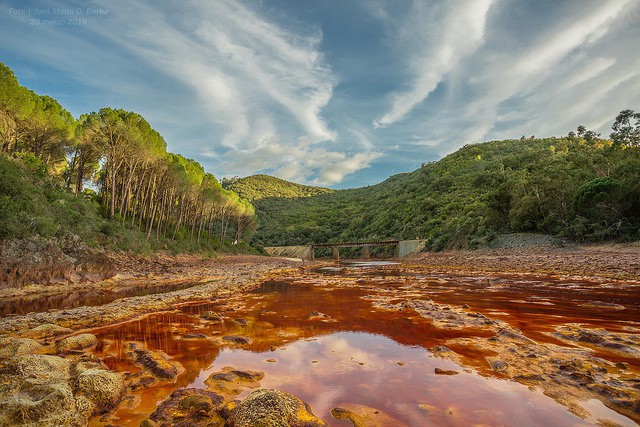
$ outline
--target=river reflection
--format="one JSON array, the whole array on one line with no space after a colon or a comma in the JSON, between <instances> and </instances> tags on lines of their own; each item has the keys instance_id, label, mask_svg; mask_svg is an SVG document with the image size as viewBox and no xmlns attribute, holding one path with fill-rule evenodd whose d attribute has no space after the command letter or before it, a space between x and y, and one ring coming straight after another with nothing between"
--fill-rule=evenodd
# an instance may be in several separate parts
<instances>
[{"instance_id":1,"label":"river reflection","mask_svg":"<svg viewBox=\"0 0 640 427\"><path fill-rule=\"evenodd\" d=\"M77 290L61 294L50 295L33 298L26 297L14 298L8 298L0 301L0 317L13 314L22 315L30 313L34 313L45 312L49 310L55 310L87 306L98 306L107 304L120 298L149 295L170 292L189 288L199 284L196 282L187 282L183 283L163 284L160 285L148 284L128 286L120 288L106 289Z\"/></svg>"},{"instance_id":2,"label":"river reflection","mask_svg":"<svg viewBox=\"0 0 640 427\"><path fill-rule=\"evenodd\" d=\"M412 311L375 310L369 297L373 295L404 295L469 305L475 310L507 317L518 326L553 342L543 332L555 324L578 320L602 324L609 320L607 309L583 307L565 319L554 317L571 306L579 305L581 297L559 298L558 294L566 295L563 286L537 294L529 292L534 283L520 283L517 278L411 277L395 270L393 265L350 264L323 271L317 277L335 274L364 278L355 284L344 286L314 278L313 274L298 279L269 281L250 293L181 307L179 311L155 315L131 322L94 331L101 340L97 352L113 370L135 372L139 370L125 355L126 342L140 342L148 349L163 351L186 369L174 382L165 382L138 392L133 404L120 406L113 420L119 425L138 425L174 390L181 387L206 388L205 379L227 366L265 372L261 387L280 389L294 394L310 404L315 414L333 426L349 426L350 422L333 419L329 410L338 406L368 414L371 425L390 426L453 425L513 425L524 426L557 425L581 426L596 425L599 418L625 425L636 425L633 421L607 408L598 401L587 402L592 417L581 419L553 400L516 382L488 376L478 370L486 355L458 347L467 368L433 355L429 350L452 338L489 337L494 334L484 329L465 328L457 330L441 329ZM228 334L242 335L251 338L251 344L239 348L220 347L216 338ZM224 323L210 322L199 317L210 310L226 315ZM612 327L621 328L630 321L618 316ZM455 371L456 375L436 375L435 369ZM199 334L197 339L185 339L186 334ZM94 419L92 425L108 424ZM624 307L632 313L638 307Z\"/></svg>"}]
</instances>

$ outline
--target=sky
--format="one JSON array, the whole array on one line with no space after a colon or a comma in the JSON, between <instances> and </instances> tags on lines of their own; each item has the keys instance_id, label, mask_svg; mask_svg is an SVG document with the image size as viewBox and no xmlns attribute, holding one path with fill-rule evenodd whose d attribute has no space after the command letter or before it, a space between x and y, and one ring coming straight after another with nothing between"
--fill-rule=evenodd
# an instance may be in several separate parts
<instances>
[{"instance_id":1,"label":"sky","mask_svg":"<svg viewBox=\"0 0 640 427\"><path fill-rule=\"evenodd\" d=\"M436 161L466 144L525 136L562 136L582 125L607 137L616 115L624 109L640 110L640 0L182 0L168 1L138 0L0 0L0 61L12 69L23 86L55 98L76 117L108 106L138 112L165 137L169 151L195 159L218 178L265 173L299 183L336 188L353 188L379 183L393 174L416 170L421 164Z\"/></svg>"}]
</instances>

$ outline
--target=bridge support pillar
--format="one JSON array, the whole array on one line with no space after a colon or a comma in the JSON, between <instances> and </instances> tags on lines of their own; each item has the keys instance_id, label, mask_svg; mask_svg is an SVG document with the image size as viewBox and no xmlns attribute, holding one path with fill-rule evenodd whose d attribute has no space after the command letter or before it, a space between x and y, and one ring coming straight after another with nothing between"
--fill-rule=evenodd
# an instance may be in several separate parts
<instances>
[{"instance_id":1,"label":"bridge support pillar","mask_svg":"<svg viewBox=\"0 0 640 427\"><path fill-rule=\"evenodd\" d=\"M366 259L370 259L371 257L370 251L370 247L368 246L363 246L363 258Z\"/></svg>"},{"instance_id":2,"label":"bridge support pillar","mask_svg":"<svg viewBox=\"0 0 640 427\"><path fill-rule=\"evenodd\" d=\"M340 258L339 252L339 248L336 246L335 246L331 249L333 249L333 259L335 260L339 260Z\"/></svg>"}]
</instances>

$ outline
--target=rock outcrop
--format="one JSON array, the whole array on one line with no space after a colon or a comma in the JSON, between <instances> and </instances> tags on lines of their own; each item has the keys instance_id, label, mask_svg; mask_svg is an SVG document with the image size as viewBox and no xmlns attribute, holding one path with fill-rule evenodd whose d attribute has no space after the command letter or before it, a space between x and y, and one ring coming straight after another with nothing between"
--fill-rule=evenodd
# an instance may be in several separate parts
<instances>
[{"instance_id":1,"label":"rock outcrop","mask_svg":"<svg viewBox=\"0 0 640 427\"><path fill-rule=\"evenodd\" d=\"M167 356L163 353L141 348L135 343L129 343L129 355L133 360L151 373L154 377L166 380L173 380L185 369L177 362L173 362L168 360Z\"/></svg>"},{"instance_id":2,"label":"rock outcrop","mask_svg":"<svg viewBox=\"0 0 640 427\"><path fill-rule=\"evenodd\" d=\"M176 427L224 426L224 421L220 416L218 412L222 409L223 401L222 397L213 392L206 390L189 388L176 390L153 412L147 425L169 426Z\"/></svg>"},{"instance_id":3,"label":"rock outcrop","mask_svg":"<svg viewBox=\"0 0 640 427\"><path fill-rule=\"evenodd\" d=\"M56 342L56 349L58 353L66 353L76 351L78 351L92 347L96 345L98 341L95 335L87 333L84 333L64 338Z\"/></svg>"},{"instance_id":4,"label":"rock outcrop","mask_svg":"<svg viewBox=\"0 0 640 427\"><path fill-rule=\"evenodd\" d=\"M36 235L28 239L19 239L7 240L0 242L0 288L17 287L32 283L46 284L54 282L86 280L98 280L114 276L116 272L113 263L104 253L96 251L86 246L77 235L68 235L58 241L51 239L46 239Z\"/></svg>"},{"instance_id":5,"label":"rock outcrop","mask_svg":"<svg viewBox=\"0 0 640 427\"><path fill-rule=\"evenodd\" d=\"M67 358L52 355L36 354L23 354L2 361L5 367L0 384L0 425L77 426L87 425L89 417L115 407L120 401L124 393L124 381L119 374L108 370L101 362L92 360L86 356Z\"/></svg>"}]
</instances>

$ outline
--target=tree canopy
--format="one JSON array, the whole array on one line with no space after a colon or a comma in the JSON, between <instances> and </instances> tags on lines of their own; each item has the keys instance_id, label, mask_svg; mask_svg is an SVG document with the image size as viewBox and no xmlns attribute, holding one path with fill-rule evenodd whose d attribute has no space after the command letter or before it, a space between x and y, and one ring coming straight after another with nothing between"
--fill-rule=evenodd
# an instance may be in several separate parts
<instances>
[{"instance_id":1,"label":"tree canopy","mask_svg":"<svg viewBox=\"0 0 640 427\"><path fill-rule=\"evenodd\" d=\"M84 190L87 185L98 190L97 199L104 217L123 226L142 231L148 240L186 240L218 247L228 242L240 242L254 227L255 211L249 202L224 189L212 174L206 172L198 162L167 151L166 143L162 136L138 113L108 107L80 116L77 120L53 98L39 95L21 86L11 69L0 63L0 153L20 159L53 183L66 188L77 197L88 193ZM4 167L18 173L23 169ZM29 187L15 183L11 188ZM33 229L40 234L46 234L43 229ZM19 235L23 236L26 231L22 229ZM11 236L10 229L4 236Z\"/></svg>"}]
</instances>

